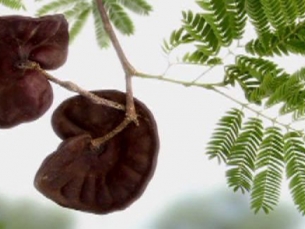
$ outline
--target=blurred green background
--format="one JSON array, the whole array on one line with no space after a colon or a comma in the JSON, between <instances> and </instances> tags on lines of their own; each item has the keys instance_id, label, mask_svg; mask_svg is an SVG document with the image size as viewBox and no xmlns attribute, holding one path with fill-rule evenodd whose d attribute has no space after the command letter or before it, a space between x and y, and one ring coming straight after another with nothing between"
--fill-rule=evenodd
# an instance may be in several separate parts
<instances>
[{"instance_id":1,"label":"blurred green background","mask_svg":"<svg viewBox=\"0 0 305 229\"><path fill-rule=\"evenodd\" d=\"M66 211L62 210L62 211L57 208L42 205L35 201L28 199L22 198L14 200L2 197L0 199L0 229L73 229L75 225L74 224L74 217Z\"/></svg>"},{"instance_id":2,"label":"blurred green background","mask_svg":"<svg viewBox=\"0 0 305 229\"><path fill-rule=\"evenodd\" d=\"M250 201L248 196L237 193L234 193L227 189L222 189L210 194L203 195L199 193L189 193L178 198L164 205L163 210L147 219L147 224L133 227L127 226L121 222L117 222L118 229L221 229L300 229L305 228L305 221L301 215L289 204L281 203L274 211L267 215L263 212L256 214L249 208ZM23 198L12 200L2 196L0 199L0 229L71 229L80 228L78 224L77 214L81 214L86 217L86 213L74 212L58 206L46 204L42 205L41 203L34 200ZM103 224L104 217L111 217L111 215L105 215L101 216L97 215L94 217L99 217L101 220L98 228L109 229L107 223Z\"/></svg>"},{"instance_id":3,"label":"blurred green background","mask_svg":"<svg viewBox=\"0 0 305 229\"><path fill-rule=\"evenodd\" d=\"M151 228L158 229L298 229L305 228L304 220L302 216L290 205L282 203L272 212L267 215L262 212L255 214L249 209L250 200L248 196L237 193L229 192L232 190L220 190L212 194L203 196L199 194L190 195L187 197L175 201L156 217L155 222L153 222Z\"/></svg>"}]
</instances>

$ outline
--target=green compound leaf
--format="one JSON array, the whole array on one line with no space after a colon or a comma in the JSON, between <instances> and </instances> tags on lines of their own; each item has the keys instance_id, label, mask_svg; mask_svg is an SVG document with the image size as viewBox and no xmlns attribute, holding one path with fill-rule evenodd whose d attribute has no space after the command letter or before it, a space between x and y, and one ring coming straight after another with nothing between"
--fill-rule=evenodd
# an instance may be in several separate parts
<instances>
[{"instance_id":1,"label":"green compound leaf","mask_svg":"<svg viewBox=\"0 0 305 229\"><path fill-rule=\"evenodd\" d=\"M77 13L79 14L75 17L74 21L75 20L71 27L70 32L69 30L70 38L70 42L72 42L75 38L81 31L83 27L84 27L91 12L91 7L88 3L87 6L84 6L80 9L83 9Z\"/></svg>"},{"instance_id":2,"label":"green compound leaf","mask_svg":"<svg viewBox=\"0 0 305 229\"><path fill-rule=\"evenodd\" d=\"M289 186L291 194L292 194L293 200L299 211L304 215L305 213L305 149L304 142L300 133L296 132L291 132L285 135L285 142L284 147L286 167L286 175L289 182Z\"/></svg>"},{"instance_id":3,"label":"green compound leaf","mask_svg":"<svg viewBox=\"0 0 305 229\"><path fill-rule=\"evenodd\" d=\"M196 49L193 53L189 53L184 56L185 62L194 62L203 64L207 61L209 65L213 65L213 62L219 64L221 62L217 56L222 47L227 47L232 44L233 40L239 39L243 37L246 21L245 0L232 0L228 1L220 0L212 0L208 1L202 0L198 0L197 4L203 9L202 12L196 13L189 11L182 11L183 21L182 27L172 32L170 40L165 42L163 49L167 52L181 45L189 44L191 43L195 45ZM209 62L212 58L215 61Z\"/></svg>"},{"instance_id":4,"label":"green compound leaf","mask_svg":"<svg viewBox=\"0 0 305 229\"><path fill-rule=\"evenodd\" d=\"M102 21L100 17L97 5L95 0L54 0L44 5L35 13L39 16L52 13L63 13L71 25L70 34L71 41L73 41L80 32L85 25L90 15L93 14L95 31L96 39L99 47L102 48L108 47L110 45L110 41L108 36L104 29ZM132 35L134 32L134 27L133 22L129 16L126 12L126 9L140 15L148 15L152 10L152 6L145 1L147 0L104 0L103 2L108 14L110 20L113 24L115 28L125 35Z\"/></svg>"},{"instance_id":5,"label":"green compound leaf","mask_svg":"<svg viewBox=\"0 0 305 229\"><path fill-rule=\"evenodd\" d=\"M110 20L114 25L121 33L126 35L130 35L134 33L134 26L132 21L122 6L116 3L112 3L110 2L104 6L107 7L107 8Z\"/></svg>"},{"instance_id":6,"label":"green compound leaf","mask_svg":"<svg viewBox=\"0 0 305 229\"><path fill-rule=\"evenodd\" d=\"M276 127L270 127L265 130L263 141L260 146L256 162L256 171L257 173L254 178L253 186L251 194L251 208L256 212L262 209L265 213L269 213L278 203L280 194L282 178L284 167L284 157L283 153L284 147L284 140L280 128Z\"/></svg>"},{"instance_id":7,"label":"green compound leaf","mask_svg":"<svg viewBox=\"0 0 305 229\"><path fill-rule=\"evenodd\" d=\"M93 0L92 4L93 4L92 12L93 14L95 31L95 35L98 46L103 49L104 48L106 48L110 46L110 39L106 31L105 31L101 17L96 5L96 2L97 1Z\"/></svg>"},{"instance_id":8,"label":"green compound leaf","mask_svg":"<svg viewBox=\"0 0 305 229\"><path fill-rule=\"evenodd\" d=\"M206 152L210 159L217 158L220 163L222 161L226 163L228 157L230 153L232 146L233 146L241 128L242 120L243 116L243 112L239 110L234 108L227 112L225 116L222 117L218 123L218 127L217 127L212 135L211 139L208 143L207 147Z\"/></svg>"},{"instance_id":9,"label":"green compound leaf","mask_svg":"<svg viewBox=\"0 0 305 229\"><path fill-rule=\"evenodd\" d=\"M212 20L210 15L196 14L195 15L190 11L186 11L188 12L183 12L183 20L184 24L183 28L192 39L193 40L198 42L198 43L197 47L206 55L214 55L218 53L220 48L220 42L214 30L213 31L213 27L209 22L208 18Z\"/></svg>"},{"instance_id":10,"label":"green compound leaf","mask_svg":"<svg viewBox=\"0 0 305 229\"><path fill-rule=\"evenodd\" d=\"M256 31L256 32L260 38L261 41L263 46L267 43L264 40L264 36L270 32L271 31L271 27L268 21L268 19L264 12L261 2L262 1L256 0L247 0L245 6L248 17L249 15L250 20Z\"/></svg>"},{"instance_id":11,"label":"green compound leaf","mask_svg":"<svg viewBox=\"0 0 305 229\"><path fill-rule=\"evenodd\" d=\"M233 40L241 38L244 32L246 21L245 12L246 14L245 7L245 0L233 0L229 1L219 0L212 0L208 1L202 0L197 1L198 5L202 7L204 10L210 13L203 15L212 28L217 38L222 45L226 46L230 45Z\"/></svg>"},{"instance_id":12,"label":"green compound leaf","mask_svg":"<svg viewBox=\"0 0 305 229\"><path fill-rule=\"evenodd\" d=\"M279 114L291 114L292 122L305 119L305 68L293 74L288 73L278 65L272 57L292 54L305 55L305 0L198 0L197 2L203 11L186 10L182 12L182 23L181 27L172 32L170 38L164 42L164 51L168 53L174 49L184 45L191 47L182 57L183 62L201 65L214 65L225 61L219 55L225 50L231 53L231 47L237 43L237 48L243 48L250 55L236 55L235 64L225 65L225 74L223 85L239 86L250 104L255 104L267 109L276 105L280 107ZM234 109L230 111L219 122L207 146L207 153L210 158L217 158L219 162L227 162L228 168L226 173L228 185L235 191L251 192L251 208L256 212L262 210L268 213L277 205L280 194L280 190L285 163L287 163L286 171L294 201L301 213L305 214L305 178L304 170L305 164L305 147L300 137L283 137L279 128L275 127L268 128L263 132L261 124L250 124L256 120L252 118L242 126L241 121L243 114L239 116ZM250 24L258 35L249 41L242 40L245 26ZM266 117L265 111L256 113L272 121L272 118ZM291 125L281 124L287 128Z\"/></svg>"},{"instance_id":13,"label":"green compound leaf","mask_svg":"<svg viewBox=\"0 0 305 229\"><path fill-rule=\"evenodd\" d=\"M262 7L269 22L275 29L282 28L286 25L286 20L285 15L288 15L285 13L286 9L282 7L281 2L282 1L276 0L260 0L261 4L262 2ZM296 14L295 17L296 19Z\"/></svg>"},{"instance_id":14,"label":"green compound leaf","mask_svg":"<svg viewBox=\"0 0 305 229\"><path fill-rule=\"evenodd\" d=\"M164 39L162 48L165 53L169 53L171 51L175 48L182 44L185 44L193 42L194 40L187 32L184 28L179 28L181 29L175 30L171 33L169 41L168 41Z\"/></svg>"},{"instance_id":15,"label":"green compound leaf","mask_svg":"<svg viewBox=\"0 0 305 229\"><path fill-rule=\"evenodd\" d=\"M246 51L253 55L266 56L272 56L276 55L280 56L284 55L288 55L292 53L298 54L305 55L304 40L304 35L303 35L305 27L305 23L303 21L297 25L293 24L285 25L286 26L279 29L265 34L263 38L264 43L262 43L262 38L254 39L246 44Z\"/></svg>"},{"instance_id":16,"label":"green compound leaf","mask_svg":"<svg viewBox=\"0 0 305 229\"><path fill-rule=\"evenodd\" d=\"M251 190L253 179L253 175L255 168L256 154L262 140L263 136L263 129L262 120L255 118L250 118L242 127L241 133L237 138L233 146L229 155L227 164L230 169L228 169L226 174L228 181L228 185L233 188L234 192L240 190L244 193L246 190L247 192Z\"/></svg>"},{"instance_id":17,"label":"green compound leaf","mask_svg":"<svg viewBox=\"0 0 305 229\"><path fill-rule=\"evenodd\" d=\"M1 4L7 7L15 10L19 10L21 9L26 10L25 5L24 5L22 0L0 0L0 4Z\"/></svg>"},{"instance_id":18,"label":"green compound leaf","mask_svg":"<svg viewBox=\"0 0 305 229\"><path fill-rule=\"evenodd\" d=\"M269 107L282 101L283 105L280 110L280 114L293 113L293 120L300 120L304 119L305 115L305 91L304 87L305 79L305 68L301 68L301 69L292 74L288 79L275 89L274 93L267 99L266 105Z\"/></svg>"},{"instance_id":19,"label":"green compound leaf","mask_svg":"<svg viewBox=\"0 0 305 229\"><path fill-rule=\"evenodd\" d=\"M304 17L305 11L305 6L304 2L305 4L304 0L294 0L294 1L296 5L296 9L298 13L298 16L303 17Z\"/></svg>"},{"instance_id":20,"label":"green compound leaf","mask_svg":"<svg viewBox=\"0 0 305 229\"><path fill-rule=\"evenodd\" d=\"M261 104L263 99L268 97L281 85L289 78L289 74L288 74L282 69L277 67L277 65L271 61L260 58L256 58L240 55L236 57L235 65L227 65L226 71L225 82L235 85L237 82L243 90L245 94L245 96L249 101L257 104Z\"/></svg>"},{"instance_id":21,"label":"green compound leaf","mask_svg":"<svg viewBox=\"0 0 305 229\"><path fill-rule=\"evenodd\" d=\"M41 15L45 15L52 12L56 12L67 9L67 8L72 7L78 3L80 2L84 2L81 0L55 0L57 1L53 1L41 7L36 13L36 15L41 16Z\"/></svg>"},{"instance_id":22,"label":"green compound leaf","mask_svg":"<svg viewBox=\"0 0 305 229\"><path fill-rule=\"evenodd\" d=\"M152 10L152 6L149 4L144 0L116 0L120 3L125 7L133 12L137 14L144 15L148 15Z\"/></svg>"},{"instance_id":23,"label":"green compound leaf","mask_svg":"<svg viewBox=\"0 0 305 229\"><path fill-rule=\"evenodd\" d=\"M210 57L206 55L200 50L195 50L194 52L190 52L186 53L183 57L183 62L188 63L196 64L201 65L209 66L213 66L222 64L222 59L217 57Z\"/></svg>"}]
</instances>

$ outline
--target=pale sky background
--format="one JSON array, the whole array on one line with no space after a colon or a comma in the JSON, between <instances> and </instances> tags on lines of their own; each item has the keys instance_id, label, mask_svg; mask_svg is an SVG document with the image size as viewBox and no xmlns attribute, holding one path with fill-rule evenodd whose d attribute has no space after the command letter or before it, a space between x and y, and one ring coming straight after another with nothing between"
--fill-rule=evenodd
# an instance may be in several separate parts
<instances>
[{"instance_id":1,"label":"pale sky background","mask_svg":"<svg viewBox=\"0 0 305 229\"><path fill-rule=\"evenodd\" d=\"M219 95L200 88L182 86L153 80L134 78L134 95L148 106L154 114L158 125L161 145L156 173L142 197L129 208L123 211L103 216L95 215L73 211L78 219L76 229L88 228L93 229L103 228L108 229L149 229L147 224L153 215L164 209L168 204L183 196L196 194L204 195L226 186L225 169L218 165L216 161L209 161L204 153L206 145L216 123L223 113L233 107L238 107L234 103ZM55 98L54 102L48 113L35 122L21 125L12 129L0 131L1 146L0 173L0 195L8 196L13 199L24 197L30 198L41 204L58 206L42 196L34 187L33 182L34 176L43 159L57 148L60 140L52 131L50 124L50 117L55 107L66 98L75 94L53 84ZM197 9L195 1L175 0L157 0L150 1L154 8L154 12L148 17L133 16L136 29L135 35L130 37L119 37L124 50L131 63L140 71L152 74L162 74L167 67L168 60L164 55L161 48L162 40L169 37L171 31L180 25L181 11L189 9ZM125 90L124 75L113 48L102 51L97 48L94 36L92 19L91 17L81 34L70 47L69 55L67 63L59 69L50 73L63 80L70 80L87 90L100 89L114 89ZM205 69L195 69L191 67L174 67L168 73L173 76L192 79ZM27 1L28 12L17 12L0 7L1 14L21 14L33 16L35 7L33 1ZM216 69L207 76L209 81L215 77L221 80L222 74L221 69ZM284 188L281 201L289 201L291 205L290 195ZM298 66L289 64L290 71L295 70ZM296 59L295 63L299 63L301 59ZM233 191L227 188L228 193Z\"/></svg>"}]
</instances>

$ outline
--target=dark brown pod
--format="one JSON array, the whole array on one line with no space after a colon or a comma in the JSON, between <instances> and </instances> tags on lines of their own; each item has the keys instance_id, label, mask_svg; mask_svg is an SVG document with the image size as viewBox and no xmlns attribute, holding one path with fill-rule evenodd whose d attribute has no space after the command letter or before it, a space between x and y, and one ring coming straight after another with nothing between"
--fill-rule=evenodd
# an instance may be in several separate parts
<instances>
[{"instance_id":1,"label":"dark brown pod","mask_svg":"<svg viewBox=\"0 0 305 229\"><path fill-rule=\"evenodd\" d=\"M44 195L60 205L74 209L99 214L106 214L115 211L125 209L142 195L155 171L159 146L159 140L155 121L151 113L144 104L136 99L136 109L139 116L139 127L132 123L117 135L106 142L97 150L93 150L91 146L92 137L102 136L110 131L124 119L125 115L123 111L95 104L80 96L76 96L65 101L57 108L53 116L53 124L58 133L64 129L64 133L60 134L64 140L57 150L45 159L35 177L35 187ZM100 91L94 93L124 104L126 94L116 91Z\"/></svg>"},{"instance_id":2,"label":"dark brown pod","mask_svg":"<svg viewBox=\"0 0 305 229\"><path fill-rule=\"evenodd\" d=\"M53 100L53 94L51 86L47 79L40 72L31 70L26 70L21 77L10 80L0 78L0 128L9 128L17 125L21 123L33 121L37 119L45 113L51 105Z\"/></svg>"},{"instance_id":3,"label":"dark brown pod","mask_svg":"<svg viewBox=\"0 0 305 229\"><path fill-rule=\"evenodd\" d=\"M69 37L68 30L68 24L63 15L54 15L35 18L20 16L4 16L0 17L0 128L7 128L12 127L21 123L35 120L45 113L50 106L53 100L53 94L51 86L44 75L37 70L29 70L21 69L20 66L28 61L33 61L38 63L43 69L55 69L64 64L67 58Z\"/></svg>"},{"instance_id":4,"label":"dark brown pod","mask_svg":"<svg viewBox=\"0 0 305 229\"><path fill-rule=\"evenodd\" d=\"M30 60L39 63L43 69L55 69L64 64L67 58L69 38L68 29L68 24L63 15L57 14L58 15L42 16L44 17L35 18L13 15L15 16L4 16L0 17L0 77L11 77L20 73L16 67L16 63Z\"/></svg>"},{"instance_id":5,"label":"dark brown pod","mask_svg":"<svg viewBox=\"0 0 305 229\"><path fill-rule=\"evenodd\" d=\"M88 133L94 138L97 138L106 135L123 121L125 117L125 112L110 107L94 104L89 100L82 96L75 96L66 100L62 103L54 110L51 121L54 132L62 139L64 139L81 134ZM138 132L141 128L146 128L148 125L153 132L156 125L153 116L147 107L142 102L135 98L134 100L136 109L139 119L140 127L136 127L135 125L131 125L122 133L131 132L137 129ZM103 98L123 104L126 104L126 94L116 90L100 90L91 92Z\"/></svg>"}]
</instances>

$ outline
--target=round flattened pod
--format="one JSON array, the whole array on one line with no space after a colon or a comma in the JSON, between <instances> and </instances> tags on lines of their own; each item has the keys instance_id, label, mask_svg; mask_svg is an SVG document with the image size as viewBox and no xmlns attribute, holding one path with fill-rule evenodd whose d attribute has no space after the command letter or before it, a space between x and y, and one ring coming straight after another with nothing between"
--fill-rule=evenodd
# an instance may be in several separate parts
<instances>
[{"instance_id":1,"label":"round flattened pod","mask_svg":"<svg viewBox=\"0 0 305 229\"><path fill-rule=\"evenodd\" d=\"M64 139L81 134L88 133L94 138L98 138L107 134L120 124L125 119L125 112L120 110L98 104L94 104L88 99L82 96L74 96L64 101L54 110L51 121L54 132L62 139ZM145 104L134 97L135 108L138 116L139 126L130 125L119 135L127 137L131 136L134 132L140 136L140 131L151 131L150 135L155 135L157 131L156 127L156 123L152 114ZM116 90L100 90L91 92L101 97L124 105L126 102L126 94Z\"/></svg>"},{"instance_id":2,"label":"round flattened pod","mask_svg":"<svg viewBox=\"0 0 305 229\"><path fill-rule=\"evenodd\" d=\"M151 113L145 105L137 100L136 107L138 114L139 125L137 126L133 123L129 124L125 129L99 147L99 149L93 149L91 145L92 135L96 138L107 133L124 119L125 115L123 111L94 104L80 96L69 99L59 106L53 119L53 124L56 122L55 129L59 132L58 126L64 127L65 132L72 126L72 133L68 131L71 136L60 134L65 139L56 151L47 157L42 164L35 177L35 187L44 195L60 205L74 209L99 214L106 214L115 211L125 209L142 195L153 175L155 170L159 148L159 140L156 123ZM103 91L98 94L118 102L124 102L125 93L114 91ZM63 118L64 111L63 107L70 109L65 112L76 115L81 120L73 119L73 115ZM74 108L78 111L74 114ZM56 119L62 119L59 123Z\"/></svg>"},{"instance_id":3,"label":"round flattened pod","mask_svg":"<svg viewBox=\"0 0 305 229\"><path fill-rule=\"evenodd\" d=\"M35 18L15 15L11 16L1 16L0 19L0 73L0 77L10 78L16 75L17 77L20 73L20 69L16 68L16 64L29 60L39 63L43 69L55 69L63 65L66 61L68 53L69 36L68 27L68 23L64 16L60 14L50 15Z\"/></svg>"},{"instance_id":4,"label":"round flattened pod","mask_svg":"<svg viewBox=\"0 0 305 229\"><path fill-rule=\"evenodd\" d=\"M53 93L51 85L43 74L37 71L31 70L27 70L18 78L14 78L10 80L4 80L0 78L0 128L9 128L18 125L22 123L33 121L40 117L48 110L52 103L53 99Z\"/></svg>"},{"instance_id":5,"label":"round flattened pod","mask_svg":"<svg viewBox=\"0 0 305 229\"><path fill-rule=\"evenodd\" d=\"M25 122L34 121L45 113L51 105L53 100L53 92L50 84L44 75L39 71L35 69L30 70L19 68L25 63L30 60L36 62L44 69L55 69L64 64L67 58L69 38L68 27L68 23L63 15L58 14L36 18L15 15L11 16L1 16L0 19L0 128L9 128Z\"/></svg>"}]
</instances>

